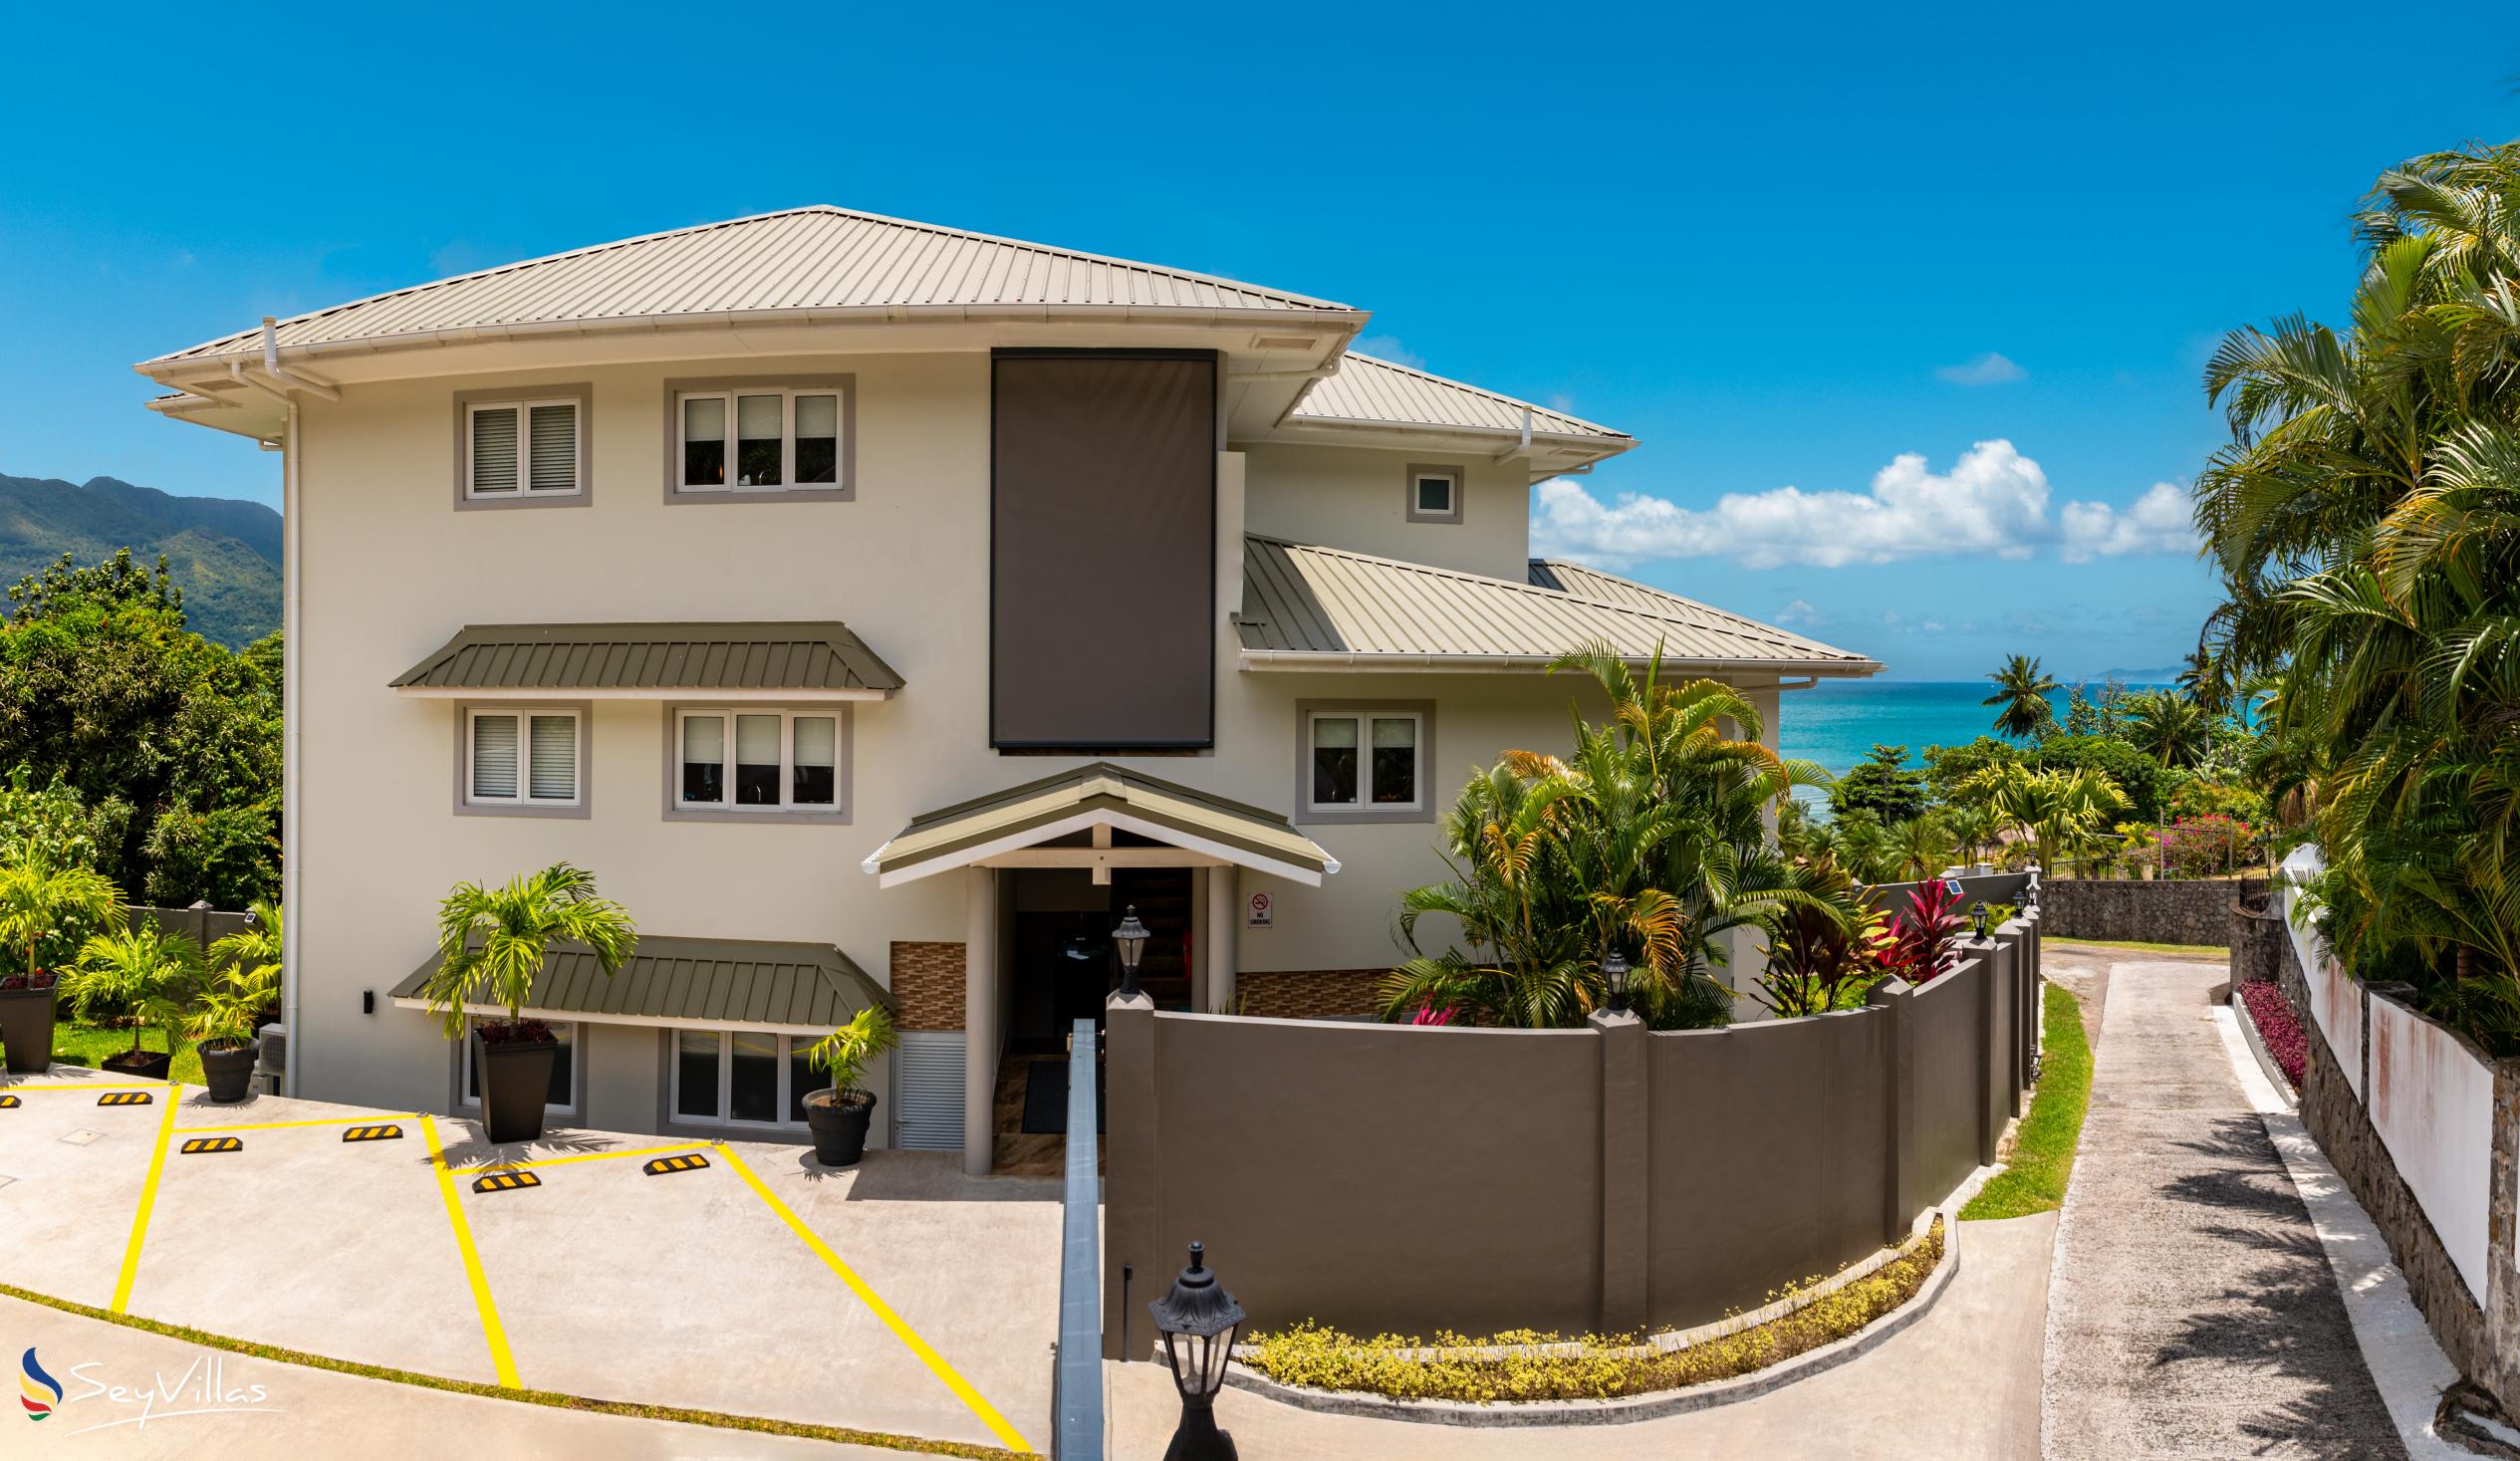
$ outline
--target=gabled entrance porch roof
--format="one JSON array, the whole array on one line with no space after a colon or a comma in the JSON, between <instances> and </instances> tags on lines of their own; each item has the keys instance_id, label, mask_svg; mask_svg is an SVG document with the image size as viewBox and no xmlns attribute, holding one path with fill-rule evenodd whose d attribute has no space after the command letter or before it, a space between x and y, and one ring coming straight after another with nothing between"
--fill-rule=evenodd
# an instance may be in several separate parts
<instances>
[{"instance_id":1,"label":"gabled entrance porch roof","mask_svg":"<svg viewBox=\"0 0 2520 1461\"><path fill-rule=\"evenodd\" d=\"M1261 809L1099 762L919 816L861 864L886 887L956 868L977 865L1048 865L1048 858L1090 868L1137 859L1128 855L1140 851L1178 866L1185 861L1247 867L1314 886L1340 866L1337 860L1283 818ZM1161 849L1113 848L1114 833L1128 833L1165 846ZM1041 845L1086 834L1089 846L1048 849Z\"/></svg>"}]
</instances>

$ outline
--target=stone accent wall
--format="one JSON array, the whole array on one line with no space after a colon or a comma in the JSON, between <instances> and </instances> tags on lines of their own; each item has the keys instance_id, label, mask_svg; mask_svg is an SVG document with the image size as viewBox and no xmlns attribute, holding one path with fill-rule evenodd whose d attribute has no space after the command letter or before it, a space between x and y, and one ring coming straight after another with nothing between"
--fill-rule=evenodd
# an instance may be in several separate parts
<instances>
[{"instance_id":1,"label":"stone accent wall","mask_svg":"<svg viewBox=\"0 0 2520 1461\"><path fill-rule=\"evenodd\" d=\"M2485 1311L2466 1286L2411 1189L2407 1187L2340 1066L2341 1059L2362 1063L2365 1052L2334 1052L2308 1009L2305 979L2292 946L2278 929L2282 945L2278 976L2306 1032L2307 1056L2300 1110L2303 1122L2383 1236L2393 1260L2405 1276L2410 1296L2450 1362L2466 1375L2487 1384L2507 1406L2520 1396L2520 1356L2498 1356ZM2512 1079L2513 1062L2504 1062L2496 1073L2496 1166L2503 1166L2512 1127L2508 1102L2520 1100L2520 1082ZM2495 1233L2508 1233L2508 1184L2496 1182ZM2510 1252L2497 1242L2493 1256L2496 1273L2510 1268ZM2506 1308L2520 1302L2509 1295L2497 1295Z\"/></svg>"},{"instance_id":2,"label":"stone accent wall","mask_svg":"<svg viewBox=\"0 0 2520 1461\"><path fill-rule=\"evenodd\" d=\"M1245 973L1236 975L1236 1014L1260 1018L1374 1017L1379 1011L1377 988L1388 969L1370 969Z\"/></svg>"},{"instance_id":3,"label":"stone accent wall","mask_svg":"<svg viewBox=\"0 0 2520 1461\"><path fill-rule=\"evenodd\" d=\"M965 1027L965 945L960 942L894 942L890 943L890 989L896 1002L895 1025L903 1031L959 1031Z\"/></svg>"},{"instance_id":4,"label":"stone accent wall","mask_svg":"<svg viewBox=\"0 0 2520 1461\"><path fill-rule=\"evenodd\" d=\"M2263 879L2164 880L2057 878L2041 882L2039 899L2043 934L2053 937L2224 946L2231 936L2231 904L2247 890L2263 889Z\"/></svg>"}]
</instances>

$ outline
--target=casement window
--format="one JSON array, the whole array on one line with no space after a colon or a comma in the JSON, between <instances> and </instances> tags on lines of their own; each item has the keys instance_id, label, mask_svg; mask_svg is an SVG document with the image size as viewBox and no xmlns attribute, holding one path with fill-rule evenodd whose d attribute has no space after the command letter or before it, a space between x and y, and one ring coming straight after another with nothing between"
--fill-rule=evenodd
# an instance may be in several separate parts
<instances>
[{"instance_id":1,"label":"casement window","mask_svg":"<svg viewBox=\"0 0 2520 1461\"><path fill-rule=\"evenodd\" d=\"M808 709L674 707L669 718L670 812L688 816L718 814L838 818L846 814L847 711L843 706Z\"/></svg>"},{"instance_id":2,"label":"casement window","mask_svg":"<svg viewBox=\"0 0 2520 1461\"><path fill-rule=\"evenodd\" d=\"M585 803L584 770L581 764L583 711L566 708L472 708L464 711L462 785L464 806L496 809L577 809Z\"/></svg>"},{"instance_id":3,"label":"casement window","mask_svg":"<svg viewBox=\"0 0 2520 1461\"><path fill-rule=\"evenodd\" d=\"M1418 464L1408 466L1406 481L1406 519L1415 523L1458 523L1462 522L1465 475L1462 467Z\"/></svg>"},{"instance_id":4,"label":"casement window","mask_svg":"<svg viewBox=\"0 0 2520 1461\"><path fill-rule=\"evenodd\" d=\"M831 1085L828 1076L811 1068L806 1056L814 1039L761 1032L673 1030L666 1037L671 1041L669 1110L674 1121L745 1126L803 1126L805 1095Z\"/></svg>"},{"instance_id":5,"label":"casement window","mask_svg":"<svg viewBox=\"0 0 2520 1461\"><path fill-rule=\"evenodd\" d=\"M678 391L674 408L679 434L677 492L730 492L835 491L843 484L843 390L833 387L749 387L707 391Z\"/></svg>"},{"instance_id":6,"label":"casement window","mask_svg":"<svg viewBox=\"0 0 2520 1461\"><path fill-rule=\"evenodd\" d=\"M551 1023L548 1027L558 1043L546 1104L547 1113L574 1116L578 1113L575 1047L578 1039L578 1026L573 1023ZM478 1044L468 1022L464 1039L460 1041L459 1101L465 1107L478 1108L481 1100L477 1055Z\"/></svg>"},{"instance_id":7,"label":"casement window","mask_svg":"<svg viewBox=\"0 0 2520 1461\"><path fill-rule=\"evenodd\" d=\"M1417 811L1425 806L1421 788L1421 757L1425 718L1421 710L1316 710L1307 714L1306 741L1309 755L1305 805L1313 812Z\"/></svg>"},{"instance_id":8,"label":"casement window","mask_svg":"<svg viewBox=\"0 0 2520 1461\"><path fill-rule=\"evenodd\" d=\"M466 496L477 501L569 497L581 494L581 402L575 399L474 401L466 404Z\"/></svg>"}]
</instances>

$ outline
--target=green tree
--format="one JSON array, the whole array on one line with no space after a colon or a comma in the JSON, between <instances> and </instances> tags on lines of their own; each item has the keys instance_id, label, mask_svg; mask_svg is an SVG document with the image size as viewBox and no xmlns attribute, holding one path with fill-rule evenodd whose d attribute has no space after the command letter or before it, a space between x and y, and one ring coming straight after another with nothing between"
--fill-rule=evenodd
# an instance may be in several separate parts
<instances>
[{"instance_id":1,"label":"green tree","mask_svg":"<svg viewBox=\"0 0 2520 1461\"><path fill-rule=\"evenodd\" d=\"M1985 706L2001 706L1994 724L1999 733L2017 740L2034 739L2050 733L2056 725L2051 698L2060 685L2054 677L2043 672L2038 657L2012 654L2002 668L1986 676L1996 687L1996 692L1982 700Z\"/></svg>"},{"instance_id":2,"label":"green tree","mask_svg":"<svg viewBox=\"0 0 2520 1461\"><path fill-rule=\"evenodd\" d=\"M94 934L85 941L78 960L61 978L62 990L82 1020L94 1023L109 1016L128 1019L131 1030L131 1056L141 1055L143 1031L154 1028L166 1032L169 1054L174 1050L175 1031L187 1014L187 1004L205 971L200 945L180 934L163 933L152 920L140 928Z\"/></svg>"},{"instance_id":3,"label":"green tree","mask_svg":"<svg viewBox=\"0 0 2520 1461\"><path fill-rule=\"evenodd\" d=\"M2062 875L2068 862L2088 852L2127 802L2105 775L2089 767L2038 771L2013 766L1989 772L1990 803L1997 816L2034 840L2042 862L2052 874Z\"/></svg>"},{"instance_id":4,"label":"green tree","mask_svg":"<svg viewBox=\"0 0 2520 1461\"><path fill-rule=\"evenodd\" d=\"M1963 805L1982 804L1983 798L1969 790L1989 766L2019 764L2023 753L2007 741L1983 734L1972 741L1958 746L1931 746L1924 751L1926 787L1931 800L1946 810Z\"/></svg>"},{"instance_id":5,"label":"green tree","mask_svg":"<svg viewBox=\"0 0 2520 1461\"><path fill-rule=\"evenodd\" d=\"M2212 748L2213 721L2194 700L2173 690L2137 695L2123 738L2163 767L2189 768L2201 762Z\"/></svg>"},{"instance_id":6,"label":"green tree","mask_svg":"<svg viewBox=\"0 0 2520 1461\"><path fill-rule=\"evenodd\" d=\"M564 861L493 888L471 881L458 882L439 907L439 963L421 988L432 1012L440 1016L449 1039L461 1039L468 1017L466 1005L488 1003L504 1007L509 1027L521 1023L521 1011L555 944L566 942L585 946L608 977L635 951L636 936L632 919L622 905L599 896L593 875Z\"/></svg>"},{"instance_id":7,"label":"green tree","mask_svg":"<svg viewBox=\"0 0 2520 1461\"><path fill-rule=\"evenodd\" d=\"M2106 776L2136 816L2150 822L2161 817L2172 778L2167 770L2129 741L2116 736L2057 736L2042 743L2024 758L2024 765L2033 770L2090 769Z\"/></svg>"},{"instance_id":8,"label":"green tree","mask_svg":"<svg viewBox=\"0 0 2520 1461\"><path fill-rule=\"evenodd\" d=\"M90 937L121 918L122 895L112 883L92 868L75 864L54 864L40 852L29 852L0 863L0 938L13 953L23 950L23 977L30 985L49 969L58 971Z\"/></svg>"},{"instance_id":9,"label":"green tree","mask_svg":"<svg viewBox=\"0 0 2520 1461\"><path fill-rule=\"evenodd\" d=\"M1856 812L1868 812L1890 825L1920 817L1930 804L1925 771L1905 767L1907 747L1876 744L1868 758L1835 783L1829 793L1833 815L1843 817Z\"/></svg>"}]
</instances>

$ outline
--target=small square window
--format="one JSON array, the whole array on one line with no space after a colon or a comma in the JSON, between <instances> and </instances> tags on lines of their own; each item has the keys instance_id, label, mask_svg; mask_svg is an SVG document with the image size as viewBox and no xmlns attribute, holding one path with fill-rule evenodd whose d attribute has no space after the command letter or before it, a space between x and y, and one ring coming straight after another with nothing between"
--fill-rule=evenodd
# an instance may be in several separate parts
<instances>
[{"instance_id":1,"label":"small square window","mask_svg":"<svg viewBox=\"0 0 2520 1461\"><path fill-rule=\"evenodd\" d=\"M463 400L459 501L490 505L583 498L583 448L580 400L546 398L518 400Z\"/></svg>"},{"instance_id":2,"label":"small square window","mask_svg":"<svg viewBox=\"0 0 2520 1461\"><path fill-rule=\"evenodd\" d=\"M1349 709L1341 705L1303 711L1299 801L1306 812L1326 814L1326 820L1402 821L1431 820L1432 813L1424 792L1430 708L1423 704Z\"/></svg>"},{"instance_id":3,"label":"small square window","mask_svg":"<svg viewBox=\"0 0 2520 1461\"><path fill-rule=\"evenodd\" d=\"M566 709L474 709L466 713L465 734L464 801L473 807L572 809L582 803L580 754L581 718L579 711Z\"/></svg>"},{"instance_id":4,"label":"small square window","mask_svg":"<svg viewBox=\"0 0 2520 1461\"><path fill-rule=\"evenodd\" d=\"M1462 520L1464 471L1456 466L1412 465L1408 471L1405 508L1407 521L1425 523L1458 523Z\"/></svg>"},{"instance_id":5,"label":"small square window","mask_svg":"<svg viewBox=\"0 0 2520 1461\"><path fill-rule=\"evenodd\" d=\"M848 377L829 377L816 384L786 385L771 377L758 382L743 380L666 382L668 412L673 428L667 467L667 501L698 494L724 494L724 500L764 500L799 492L846 498L850 493Z\"/></svg>"}]
</instances>

